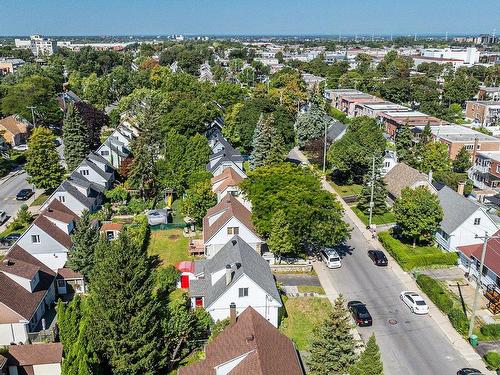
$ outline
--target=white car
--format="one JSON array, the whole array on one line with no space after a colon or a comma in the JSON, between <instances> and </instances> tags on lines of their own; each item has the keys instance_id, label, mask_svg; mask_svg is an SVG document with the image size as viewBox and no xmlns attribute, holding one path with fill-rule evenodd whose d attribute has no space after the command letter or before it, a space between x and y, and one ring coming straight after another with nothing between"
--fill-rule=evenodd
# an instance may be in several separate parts
<instances>
[{"instance_id":1,"label":"white car","mask_svg":"<svg viewBox=\"0 0 500 375\"><path fill-rule=\"evenodd\" d=\"M424 300L418 293L410 291L403 291L400 295L401 300L408 306L413 313L422 315L429 313L429 308Z\"/></svg>"},{"instance_id":2,"label":"white car","mask_svg":"<svg viewBox=\"0 0 500 375\"><path fill-rule=\"evenodd\" d=\"M340 268L342 264L341 265L341 261L340 257L337 252L333 249L329 248L325 248L320 252L322 260L324 261L328 268L332 269L335 268Z\"/></svg>"}]
</instances>

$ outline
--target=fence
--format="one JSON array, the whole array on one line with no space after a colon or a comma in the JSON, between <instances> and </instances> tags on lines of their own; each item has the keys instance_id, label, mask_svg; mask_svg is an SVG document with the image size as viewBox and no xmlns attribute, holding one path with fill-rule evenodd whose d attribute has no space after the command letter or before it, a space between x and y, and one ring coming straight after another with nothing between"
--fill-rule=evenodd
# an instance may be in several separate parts
<instances>
[{"instance_id":1,"label":"fence","mask_svg":"<svg viewBox=\"0 0 500 375\"><path fill-rule=\"evenodd\" d=\"M183 223L179 223L175 224L173 223L170 223L166 224L160 224L152 226L150 226L151 231L165 230L172 229L182 229L188 226L187 224Z\"/></svg>"}]
</instances>

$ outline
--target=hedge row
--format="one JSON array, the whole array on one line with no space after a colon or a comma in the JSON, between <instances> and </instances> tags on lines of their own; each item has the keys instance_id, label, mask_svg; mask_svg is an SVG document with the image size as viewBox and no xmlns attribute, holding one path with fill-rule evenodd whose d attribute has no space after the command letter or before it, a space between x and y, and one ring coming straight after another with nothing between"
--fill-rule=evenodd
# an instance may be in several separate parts
<instances>
[{"instance_id":1,"label":"hedge row","mask_svg":"<svg viewBox=\"0 0 500 375\"><path fill-rule=\"evenodd\" d=\"M454 253L448 253L442 252L436 249L436 253L422 254L412 254L412 248L409 246L402 243L398 240L391 236L390 232L380 232L378 235L380 241L384 247L399 264L404 270L408 271L417 267L424 267L434 265L456 265L457 261L457 255Z\"/></svg>"},{"instance_id":2,"label":"hedge row","mask_svg":"<svg viewBox=\"0 0 500 375\"><path fill-rule=\"evenodd\" d=\"M448 317L452 325L460 334L465 336L468 332L469 322L464 312L459 308L455 308L453 299L449 295L440 282L426 275L421 274L416 278L417 283L424 292L440 310L444 312Z\"/></svg>"},{"instance_id":3,"label":"hedge row","mask_svg":"<svg viewBox=\"0 0 500 375\"><path fill-rule=\"evenodd\" d=\"M486 324L481 327L481 334L488 337L489 338L496 340L500 339L500 324Z\"/></svg>"},{"instance_id":4,"label":"hedge row","mask_svg":"<svg viewBox=\"0 0 500 375\"><path fill-rule=\"evenodd\" d=\"M489 368L492 370L499 370L500 368L500 354L499 354L495 352L488 352L484 357L484 359L487 363Z\"/></svg>"}]
</instances>

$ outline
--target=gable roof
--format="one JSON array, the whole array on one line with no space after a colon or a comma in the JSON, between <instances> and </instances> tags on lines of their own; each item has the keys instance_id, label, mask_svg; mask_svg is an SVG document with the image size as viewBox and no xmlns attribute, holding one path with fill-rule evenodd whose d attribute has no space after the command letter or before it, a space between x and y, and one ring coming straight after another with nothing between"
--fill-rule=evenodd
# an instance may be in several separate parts
<instances>
[{"instance_id":1,"label":"gable roof","mask_svg":"<svg viewBox=\"0 0 500 375\"><path fill-rule=\"evenodd\" d=\"M428 176L424 174L404 163L398 163L383 177L387 185L387 190L393 197L398 198L401 194L402 190L407 187L411 187L415 184L419 182L428 182Z\"/></svg>"},{"instance_id":2,"label":"gable roof","mask_svg":"<svg viewBox=\"0 0 500 375\"><path fill-rule=\"evenodd\" d=\"M67 192L77 200L88 209L90 209L93 205L95 201L95 197L87 197L76 188L67 180L65 180L59 186L56 190L55 192Z\"/></svg>"},{"instance_id":3,"label":"gable roof","mask_svg":"<svg viewBox=\"0 0 500 375\"><path fill-rule=\"evenodd\" d=\"M234 375L250 374L255 375L302 375L303 371L299 362L297 354L292 341L285 336L251 307L247 307L239 316L235 323L227 327L210 343L205 348L205 359L192 365L179 369L179 375L216 375L215 368L227 362L246 354L245 358L227 374Z\"/></svg>"},{"instance_id":4,"label":"gable roof","mask_svg":"<svg viewBox=\"0 0 500 375\"><path fill-rule=\"evenodd\" d=\"M0 126L13 135L25 133L27 132L27 124L22 121L23 119L20 117L16 115L11 115L0 120Z\"/></svg>"},{"instance_id":5,"label":"gable roof","mask_svg":"<svg viewBox=\"0 0 500 375\"><path fill-rule=\"evenodd\" d=\"M43 212L34 220L33 225L35 225L67 249L69 250L72 246L71 236L69 235L59 228L59 227L44 216L44 212ZM27 233L30 231L28 230L25 232Z\"/></svg>"},{"instance_id":6,"label":"gable roof","mask_svg":"<svg viewBox=\"0 0 500 375\"><path fill-rule=\"evenodd\" d=\"M491 237L487 242L487 246L484 263L486 267L492 271L500 277L500 238ZM471 258L473 257L479 261L481 258L482 252L482 248L483 244L479 243L481 244L476 244L458 247L459 250L468 257ZM493 235L498 236L500 235L500 230Z\"/></svg>"},{"instance_id":7,"label":"gable roof","mask_svg":"<svg viewBox=\"0 0 500 375\"><path fill-rule=\"evenodd\" d=\"M255 227L253 225L251 217L251 212L235 197L229 194L216 205L208 210L203 220L203 237L205 242L210 240L233 216L244 225L258 237ZM223 214L209 226L209 218L219 213Z\"/></svg>"},{"instance_id":8,"label":"gable roof","mask_svg":"<svg viewBox=\"0 0 500 375\"><path fill-rule=\"evenodd\" d=\"M13 345L9 346L8 357L8 362L10 366L29 366L47 364L61 363L63 354L63 345L60 343L39 343L41 344L21 345Z\"/></svg>"},{"instance_id":9,"label":"gable roof","mask_svg":"<svg viewBox=\"0 0 500 375\"><path fill-rule=\"evenodd\" d=\"M107 165L109 168L113 169L112 165L109 162L109 161L99 154L94 151L91 151L87 156L88 159L92 161L96 161L103 164Z\"/></svg>"},{"instance_id":10,"label":"gable roof","mask_svg":"<svg viewBox=\"0 0 500 375\"><path fill-rule=\"evenodd\" d=\"M331 122L333 123L328 127L327 132L327 138L329 142L335 141L338 138L346 131L347 127L347 125L332 119Z\"/></svg>"},{"instance_id":11,"label":"gable roof","mask_svg":"<svg viewBox=\"0 0 500 375\"><path fill-rule=\"evenodd\" d=\"M443 210L443 219L440 225L441 229L448 234L450 234L461 225L475 212L481 207L479 206L447 186L443 186L437 193L440 204Z\"/></svg>"},{"instance_id":12,"label":"gable roof","mask_svg":"<svg viewBox=\"0 0 500 375\"><path fill-rule=\"evenodd\" d=\"M31 319L38 306L45 296L49 288L51 287L56 276L54 272L18 245L14 245L9 251L5 258L13 260L14 262L19 261L39 267L39 281L33 292L30 292L1 272L0 273L0 303L2 303L14 311L27 320Z\"/></svg>"},{"instance_id":13,"label":"gable roof","mask_svg":"<svg viewBox=\"0 0 500 375\"><path fill-rule=\"evenodd\" d=\"M112 179L113 175L112 173L106 172L104 171L91 161L89 157L87 157L80 163L79 167L86 166L90 168L106 181L110 181Z\"/></svg>"},{"instance_id":14,"label":"gable roof","mask_svg":"<svg viewBox=\"0 0 500 375\"><path fill-rule=\"evenodd\" d=\"M264 290L279 303L281 299L268 263L249 245L237 235L236 235L219 250L214 257L205 261L203 265L204 279L198 280L193 280L189 283L194 287L189 289L192 295L205 296L205 306L209 306L219 298L226 290L230 289L237 280L243 275L247 276ZM211 274L226 269L226 265L233 265L233 273L232 280L227 286L225 277L222 277L213 284L211 278Z\"/></svg>"},{"instance_id":15,"label":"gable roof","mask_svg":"<svg viewBox=\"0 0 500 375\"><path fill-rule=\"evenodd\" d=\"M226 168L220 175L216 176L211 179L212 186L218 182L222 182L215 190L215 192L223 192L227 187L232 186L238 186L241 181L243 181L243 177L238 174L233 168Z\"/></svg>"},{"instance_id":16,"label":"gable roof","mask_svg":"<svg viewBox=\"0 0 500 375\"><path fill-rule=\"evenodd\" d=\"M45 210L41 213L46 217L54 219L58 221L63 222L68 224L73 221L77 221L79 217L72 211L57 199L53 199L49 204Z\"/></svg>"}]
</instances>

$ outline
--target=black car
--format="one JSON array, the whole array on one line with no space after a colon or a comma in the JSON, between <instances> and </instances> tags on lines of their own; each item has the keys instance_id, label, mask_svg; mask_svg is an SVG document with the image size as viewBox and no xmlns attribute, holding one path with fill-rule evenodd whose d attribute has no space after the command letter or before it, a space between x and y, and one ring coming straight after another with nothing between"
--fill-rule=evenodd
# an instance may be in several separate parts
<instances>
[{"instance_id":1,"label":"black car","mask_svg":"<svg viewBox=\"0 0 500 375\"><path fill-rule=\"evenodd\" d=\"M463 368L457 372L457 375L482 375L482 374L479 370L472 368Z\"/></svg>"},{"instance_id":2,"label":"black car","mask_svg":"<svg viewBox=\"0 0 500 375\"><path fill-rule=\"evenodd\" d=\"M357 325L361 327L368 326L372 326L372 317L367 309L365 304L359 301L348 301L348 307Z\"/></svg>"},{"instance_id":3,"label":"black car","mask_svg":"<svg viewBox=\"0 0 500 375\"><path fill-rule=\"evenodd\" d=\"M22 201L29 199L34 193L32 189L21 189L16 196L16 200L24 200Z\"/></svg>"},{"instance_id":4,"label":"black car","mask_svg":"<svg viewBox=\"0 0 500 375\"><path fill-rule=\"evenodd\" d=\"M7 237L0 238L0 243L4 244L5 245L10 245L20 238L21 234L17 233L12 233L6 236Z\"/></svg>"},{"instance_id":5,"label":"black car","mask_svg":"<svg viewBox=\"0 0 500 375\"><path fill-rule=\"evenodd\" d=\"M383 251L379 250L369 250L367 255L371 258L375 265L380 266L386 266L388 265L388 261Z\"/></svg>"}]
</instances>

